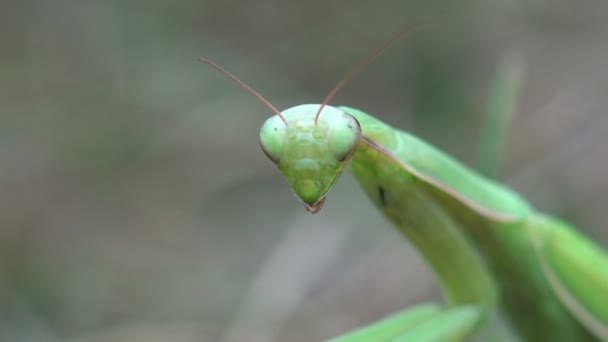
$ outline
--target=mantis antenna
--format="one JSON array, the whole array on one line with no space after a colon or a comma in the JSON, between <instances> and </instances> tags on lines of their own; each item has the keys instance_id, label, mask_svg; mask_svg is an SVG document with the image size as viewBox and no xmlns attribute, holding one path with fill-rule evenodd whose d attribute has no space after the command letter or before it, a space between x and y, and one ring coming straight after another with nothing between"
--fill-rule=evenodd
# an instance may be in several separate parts
<instances>
[{"instance_id":1,"label":"mantis antenna","mask_svg":"<svg viewBox=\"0 0 608 342\"><path fill-rule=\"evenodd\" d=\"M346 74L344 78L340 80L323 101L316 114L314 123L316 124L323 108L333 99L340 89L346 85L366 67L368 66L394 44L407 36L421 26L417 25L413 27L408 27L399 31L394 34L375 49Z\"/></svg>"},{"instance_id":2,"label":"mantis antenna","mask_svg":"<svg viewBox=\"0 0 608 342\"><path fill-rule=\"evenodd\" d=\"M199 61L208 65L209 65L238 84L240 86L253 95L261 102L267 106L273 112L280 117L280 119L285 123L286 127L288 124L287 120L283 116L279 110L269 101L260 94L254 90L249 86L232 74L226 70L221 67L211 60L206 58L200 58Z\"/></svg>"}]
</instances>

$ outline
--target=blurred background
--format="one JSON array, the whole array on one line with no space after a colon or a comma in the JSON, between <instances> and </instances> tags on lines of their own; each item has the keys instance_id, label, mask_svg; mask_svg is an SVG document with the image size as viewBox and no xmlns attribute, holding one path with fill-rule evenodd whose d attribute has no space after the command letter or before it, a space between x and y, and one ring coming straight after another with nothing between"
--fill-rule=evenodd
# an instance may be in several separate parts
<instances>
[{"instance_id":1,"label":"blurred background","mask_svg":"<svg viewBox=\"0 0 608 342\"><path fill-rule=\"evenodd\" d=\"M196 58L210 57L263 94L279 108L320 102L346 71L393 32L435 18L439 24L420 30L384 55L342 91L333 102L359 108L399 128L413 132L470 165L474 164L485 101L497 65L505 54L517 50L527 62L525 78L500 177L543 210L574 223L602 245L607 246L608 153L608 2L571 0L459 1L198 1L28 1L7 0L0 17L0 341L312 341L333 336L417 302L438 297L436 282L420 257L373 207L350 175L345 175L332 191L322 212L314 216L307 213L258 146L258 128L271 113L252 96Z\"/></svg>"}]
</instances>

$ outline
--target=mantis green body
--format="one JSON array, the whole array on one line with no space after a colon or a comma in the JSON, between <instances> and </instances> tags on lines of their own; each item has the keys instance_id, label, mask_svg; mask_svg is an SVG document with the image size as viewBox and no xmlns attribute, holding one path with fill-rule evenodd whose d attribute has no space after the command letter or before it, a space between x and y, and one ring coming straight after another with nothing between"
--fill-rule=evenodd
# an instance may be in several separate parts
<instances>
[{"instance_id":1,"label":"mantis green body","mask_svg":"<svg viewBox=\"0 0 608 342\"><path fill-rule=\"evenodd\" d=\"M477 173L417 137L396 129L361 111L346 107L333 107L326 105L341 88L386 49L413 30L405 29L395 34L360 63L335 87L321 104L300 105L280 112L268 101L237 78L208 59L200 60L212 66L250 92L276 114L263 124L260 134L260 144L264 152L277 166L308 211L315 213L321 210L328 192L345 169L349 168L374 204L422 253L435 272L444 294L445 304L422 304L337 338L333 342L376 341L460 341L468 338L496 316L496 311L501 310L522 341L608 341L608 256L605 251L564 222L540 213L512 190ZM514 87L507 82L497 82L490 112L498 113L514 106ZM497 161L491 148L484 148L485 169L492 174Z\"/></svg>"},{"instance_id":2,"label":"mantis green body","mask_svg":"<svg viewBox=\"0 0 608 342\"><path fill-rule=\"evenodd\" d=\"M344 169L348 167L372 201L421 252L434 270L441 285L445 300L445 305L424 304L340 337L336 341L458 341L470 336L501 307L523 341L587 341L597 339L608 340L608 257L603 250L562 222L537 212L525 200L509 189L481 176L415 136L393 128L367 114L353 108L316 105L301 105L286 110L266 121L261 130L260 142L264 151L286 177L294 192L311 212L319 212L327 193Z\"/></svg>"}]
</instances>

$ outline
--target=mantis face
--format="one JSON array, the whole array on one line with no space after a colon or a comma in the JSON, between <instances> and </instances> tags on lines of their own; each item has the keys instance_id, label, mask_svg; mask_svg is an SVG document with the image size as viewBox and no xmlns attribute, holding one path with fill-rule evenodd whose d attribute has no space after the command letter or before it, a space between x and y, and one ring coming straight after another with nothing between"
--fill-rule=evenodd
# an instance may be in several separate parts
<instances>
[{"instance_id":1,"label":"mantis face","mask_svg":"<svg viewBox=\"0 0 608 342\"><path fill-rule=\"evenodd\" d=\"M285 119L275 116L268 119L263 125L260 132L260 144L265 154L272 160L287 179L294 193L304 204L307 210L312 213L318 213L324 203L325 196L349 162L361 139L361 126L354 117L335 107L325 105L315 125L315 117L321 105L300 105L286 110L281 113Z\"/></svg>"}]
</instances>

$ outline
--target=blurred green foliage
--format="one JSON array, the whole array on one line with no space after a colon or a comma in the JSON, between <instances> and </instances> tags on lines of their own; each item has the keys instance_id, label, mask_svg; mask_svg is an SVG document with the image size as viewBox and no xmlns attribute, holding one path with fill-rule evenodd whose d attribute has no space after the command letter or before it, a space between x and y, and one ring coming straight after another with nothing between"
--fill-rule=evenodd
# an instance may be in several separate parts
<instances>
[{"instance_id":1,"label":"blurred green foliage","mask_svg":"<svg viewBox=\"0 0 608 342\"><path fill-rule=\"evenodd\" d=\"M0 16L0 341L310 341L332 336L436 293L431 274L411 248L374 209L349 176L337 185L321 215L308 216L257 146L258 127L270 113L250 95L196 60L202 55L213 59L254 87L281 108L321 100L351 66L387 36L402 27L438 18L438 25L420 31L391 50L342 91L334 102L363 109L400 128L410 130L469 163L473 158L488 86L500 57L514 49L522 53L529 65L502 177L541 208L573 222L605 244L608 146L606 113L608 84L607 4L601 2L564 0L463 2L417 1L158 1L7 1Z\"/></svg>"}]
</instances>

